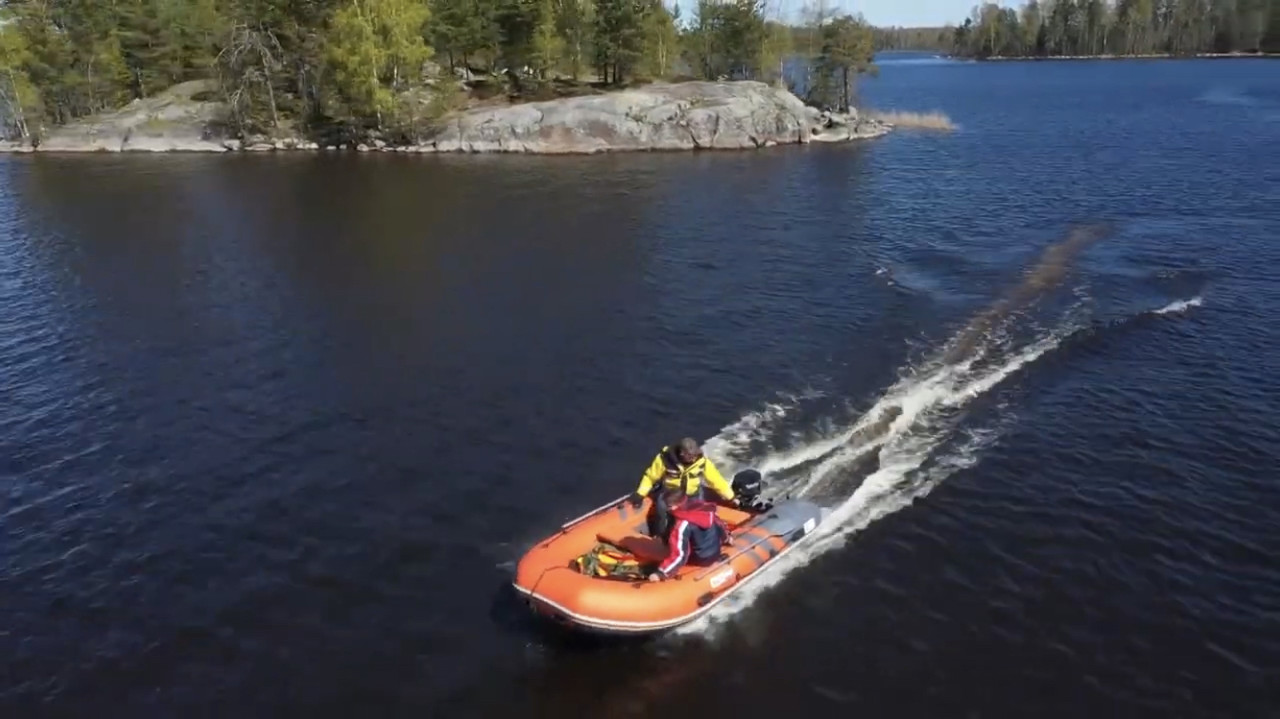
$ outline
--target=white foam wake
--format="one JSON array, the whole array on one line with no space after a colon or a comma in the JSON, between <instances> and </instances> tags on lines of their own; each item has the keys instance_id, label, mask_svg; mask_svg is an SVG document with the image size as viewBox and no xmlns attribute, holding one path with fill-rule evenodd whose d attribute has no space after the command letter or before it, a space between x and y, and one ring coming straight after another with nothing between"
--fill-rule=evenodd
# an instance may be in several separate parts
<instances>
[{"instance_id":1,"label":"white foam wake","mask_svg":"<svg viewBox=\"0 0 1280 719\"><path fill-rule=\"evenodd\" d=\"M1058 346L1087 325L1081 313L1088 297L1082 300L1053 331L1045 332L1020 348L1012 347L1006 323L994 322L975 343L968 327L918 367L912 367L855 421L778 451L771 446L787 418L802 408L802 397L794 397L743 417L706 442L707 453L730 473L745 465L761 469L772 486L794 496L835 499L814 537L786 555L695 622L678 630L676 634L702 634L755 601L756 597L795 570L836 547L878 519L906 507L959 470L977 464L983 451L999 439L1003 423L984 429L960 429L961 409ZM1199 295L1148 312L1158 315L1178 313L1203 304ZM876 452L880 463L851 493L845 488L858 480L856 468ZM763 453L751 451L764 446Z\"/></svg>"},{"instance_id":2,"label":"white foam wake","mask_svg":"<svg viewBox=\"0 0 1280 719\"><path fill-rule=\"evenodd\" d=\"M718 434L703 443L704 451L711 457L727 472L732 472L741 460L750 458L753 454L753 447L770 442L775 428L790 414L800 408L803 402L824 396L817 390L810 390L801 394L781 395L777 401L767 404L763 409L747 413L738 420L722 428Z\"/></svg>"},{"instance_id":3,"label":"white foam wake","mask_svg":"<svg viewBox=\"0 0 1280 719\"><path fill-rule=\"evenodd\" d=\"M1175 301L1159 309L1153 311L1152 314L1161 315L1176 313L1180 313L1188 309L1201 306L1204 299L1200 296L1196 296L1186 300Z\"/></svg>"},{"instance_id":4,"label":"white foam wake","mask_svg":"<svg viewBox=\"0 0 1280 719\"><path fill-rule=\"evenodd\" d=\"M888 389L876 403L846 429L783 452L767 454L750 463L764 471L766 476L810 462L818 463L784 489L794 496L836 496L836 502L812 539L780 559L697 621L680 629L677 634L702 633L752 603L761 592L777 583L794 569L843 544L849 536L926 494L957 470L977 463L981 451L999 438L999 429L958 431L958 410L1056 347L1083 324L1067 320L1058 330L1045 334L1020 349L995 352L1007 343L990 335L965 359L957 364L926 363L923 370L908 374ZM842 494L842 485L856 480L847 470L874 452L879 452L879 466L850 493ZM711 449L736 445L742 423L734 423L707 444L710 455L718 461L722 458ZM755 420L749 425L755 438L777 428ZM983 363L992 352L1002 356ZM895 409L901 412L886 424Z\"/></svg>"}]
</instances>

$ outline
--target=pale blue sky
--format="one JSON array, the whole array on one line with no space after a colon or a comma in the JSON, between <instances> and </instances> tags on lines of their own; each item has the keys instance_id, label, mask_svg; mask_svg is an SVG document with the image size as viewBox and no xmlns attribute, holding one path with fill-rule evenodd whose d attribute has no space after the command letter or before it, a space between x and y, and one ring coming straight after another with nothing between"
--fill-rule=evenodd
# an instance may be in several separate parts
<instances>
[{"instance_id":1,"label":"pale blue sky","mask_svg":"<svg viewBox=\"0 0 1280 719\"><path fill-rule=\"evenodd\" d=\"M860 11L871 24L879 26L941 26L949 23L955 25L961 24L977 0L828 0L828 4L843 12L855 13ZM802 8L815 0L765 0L768 14L775 17L780 9L788 19L796 18ZM688 18L692 16L697 0L668 0L668 4L678 2L683 17Z\"/></svg>"},{"instance_id":2,"label":"pale blue sky","mask_svg":"<svg viewBox=\"0 0 1280 719\"><path fill-rule=\"evenodd\" d=\"M860 11L872 25L885 26L938 26L948 24L961 24L977 0L861 0L857 2L845 2L839 3L842 7Z\"/></svg>"}]
</instances>

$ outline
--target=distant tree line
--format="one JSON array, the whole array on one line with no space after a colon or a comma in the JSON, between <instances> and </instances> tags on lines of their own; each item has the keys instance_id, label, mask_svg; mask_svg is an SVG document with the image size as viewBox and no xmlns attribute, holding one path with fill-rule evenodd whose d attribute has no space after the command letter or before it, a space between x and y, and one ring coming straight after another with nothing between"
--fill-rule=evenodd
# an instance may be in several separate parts
<instances>
[{"instance_id":1,"label":"distant tree line","mask_svg":"<svg viewBox=\"0 0 1280 719\"><path fill-rule=\"evenodd\" d=\"M980 58L996 56L1007 57L1123 55L1280 52L1280 0L1029 0L1017 10L992 3L975 6L965 22L952 30L951 51L956 55Z\"/></svg>"},{"instance_id":2,"label":"distant tree line","mask_svg":"<svg viewBox=\"0 0 1280 719\"><path fill-rule=\"evenodd\" d=\"M346 132L407 132L466 97L455 89L457 79L468 81L472 97L485 85L519 99L540 99L566 93L660 79L755 79L781 85L798 28L767 19L763 0L701 0L685 22L659 0L8 0L0 5L0 115L6 135L28 137L46 127L117 107L189 80L213 80L240 133L272 133L286 126L298 129L334 128ZM870 27L859 19L824 15L807 32L818 41L812 49L811 86L826 100L845 98L853 76L871 67Z\"/></svg>"},{"instance_id":3,"label":"distant tree line","mask_svg":"<svg viewBox=\"0 0 1280 719\"><path fill-rule=\"evenodd\" d=\"M883 51L912 50L937 52L950 54L953 50L954 34L954 27L941 26L937 27L903 27L875 28L873 32L875 51Z\"/></svg>"}]
</instances>

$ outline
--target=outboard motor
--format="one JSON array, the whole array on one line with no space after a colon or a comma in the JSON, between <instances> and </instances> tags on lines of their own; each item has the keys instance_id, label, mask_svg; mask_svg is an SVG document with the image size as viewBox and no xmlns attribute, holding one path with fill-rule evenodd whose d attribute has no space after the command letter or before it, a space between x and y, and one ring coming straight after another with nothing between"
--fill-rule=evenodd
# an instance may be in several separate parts
<instances>
[{"instance_id":1,"label":"outboard motor","mask_svg":"<svg viewBox=\"0 0 1280 719\"><path fill-rule=\"evenodd\" d=\"M761 473L754 469L748 469L737 472L734 476L731 485L743 508L759 511L766 511L769 505L760 498L763 488L763 479Z\"/></svg>"}]
</instances>

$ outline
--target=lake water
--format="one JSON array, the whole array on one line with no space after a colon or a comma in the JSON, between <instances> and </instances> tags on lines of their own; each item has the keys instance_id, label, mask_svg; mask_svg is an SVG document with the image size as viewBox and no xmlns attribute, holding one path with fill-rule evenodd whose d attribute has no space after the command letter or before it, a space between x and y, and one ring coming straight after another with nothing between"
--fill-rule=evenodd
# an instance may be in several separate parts
<instances>
[{"instance_id":1,"label":"lake water","mask_svg":"<svg viewBox=\"0 0 1280 719\"><path fill-rule=\"evenodd\" d=\"M899 55L861 85L864 101L881 109L944 110L959 126L950 135L904 130L866 144L727 153L625 155L581 158L345 156L10 157L0 160L0 608L0 702L4 715L238 716L711 716L1272 716L1280 702L1280 158L1280 65L1266 60L954 64ZM657 447L691 433L726 469L762 465L777 488L819 499L835 512L825 535L711 618L667 639L643 644L580 641L543 631L504 590L519 552L568 518L632 490ZM905 419L872 444L847 439L860 419L892 405Z\"/></svg>"}]
</instances>

